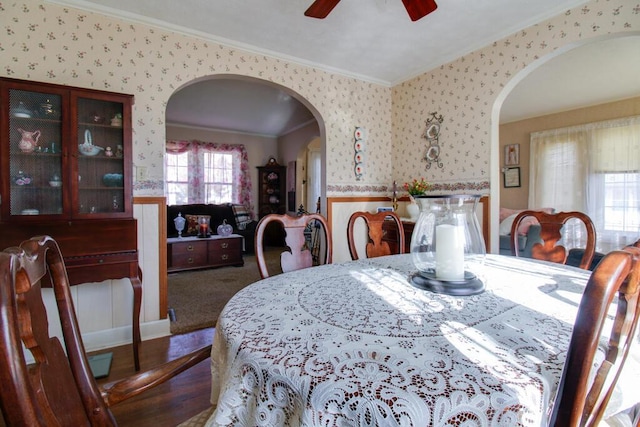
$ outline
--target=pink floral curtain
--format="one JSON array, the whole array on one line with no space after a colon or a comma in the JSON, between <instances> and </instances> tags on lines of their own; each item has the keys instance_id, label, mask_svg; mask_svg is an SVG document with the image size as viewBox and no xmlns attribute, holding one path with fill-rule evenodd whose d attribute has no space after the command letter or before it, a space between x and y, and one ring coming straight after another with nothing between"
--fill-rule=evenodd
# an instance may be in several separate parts
<instances>
[{"instance_id":1,"label":"pink floral curtain","mask_svg":"<svg viewBox=\"0 0 640 427\"><path fill-rule=\"evenodd\" d=\"M233 186L232 203L244 205L253 218L253 207L251 195L252 188L248 163L248 156L244 145L239 145L223 144L193 140L189 141L181 140L172 140L166 142L166 154L174 154L189 153L189 203L205 203L203 188L200 181L200 177L203 176L202 153L209 152L232 154L234 161L234 174L233 181L236 185Z\"/></svg>"}]
</instances>

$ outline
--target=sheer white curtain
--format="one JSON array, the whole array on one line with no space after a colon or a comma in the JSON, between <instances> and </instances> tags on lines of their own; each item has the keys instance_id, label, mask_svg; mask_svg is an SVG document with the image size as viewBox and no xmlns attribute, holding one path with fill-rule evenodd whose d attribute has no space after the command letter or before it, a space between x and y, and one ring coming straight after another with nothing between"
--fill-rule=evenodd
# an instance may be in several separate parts
<instances>
[{"instance_id":1,"label":"sheer white curtain","mask_svg":"<svg viewBox=\"0 0 640 427\"><path fill-rule=\"evenodd\" d=\"M321 153L319 149L308 149L307 156L307 206L305 207L308 212L316 212L317 199L321 196L321 175L322 171L321 160Z\"/></svg>"},{"instance_id":2,"label":"sheer white curtain","mask_svg":"<svg viewBox=\"0 0 640 427\"><path fill-rule=\"evenodd\" d=\"M619 248L636 240L640 234L640 116L546 131L531 133L531 152L529 206L533 208L553 207L558 211L576 210L587 213L595 224L598 237L597 250L603 252ZM573 238L580 240L583 234L568 227L564 233L574 233ZM583 242L574 242L577 247ZM571 237L565 235L566 241Z\"/></svg>"}]
</instances>

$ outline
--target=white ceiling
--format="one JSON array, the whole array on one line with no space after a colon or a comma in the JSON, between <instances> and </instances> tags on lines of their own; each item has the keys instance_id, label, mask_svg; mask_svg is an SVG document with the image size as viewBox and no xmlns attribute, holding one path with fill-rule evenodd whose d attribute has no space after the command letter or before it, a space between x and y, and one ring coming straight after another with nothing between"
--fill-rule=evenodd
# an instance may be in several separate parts
<instances>
[{"instance_id":1,"label":"white ceiling","mask_svg":"<svg viewBox=\"0 0 640 427\"><path fill-rule=\"evenodd\" d=\"M167 105L166 120L168 125L195 127L246 133L270 137L278 137L297 129L315 120L313 114L299 101L276 87L255 81L225 78L214 78L187 86L173 94Z\"/></svg>"},{"instance_id":2,"label":"white ceiling","mask_svg":"<svg viewBox=\"0 0 640 427\"><path fill-rule=\"evenodd\" d=\"M325 20L304 17L304 12L313 0L135 0L49 0L50 2L115 16L121 19L143 23L202 38L249 51L272 56L388 86L396 84L430 70L533 24L581 4L587 0L436 0L439 9L415 23L410 20L400 0L342 0ZM627 79L630 69L638 77L639 45L636 37L623 51L600 47L586 55L588 63L578 58L560 59L545 72L543 67L530 75L512 94L502 110L502 120L511 121L548 112L554 112L611 100L613 95L623 98L640 95L640 78ZM290 131L312 119L310 113L295 99L278 90L246 81L210 79L184 88L172 96L167 109L167 123L223 129L277 136ZM633 64L619 62L621 58L634 60ZM619 72L611 77L612 68ZM540 89L542 82L549 90ZM600 89L596 95L592 89Z\"/></svg>"},{"instance_id":3,"label":"white ceiling","mask_svg":"<svg viewBox=\"0 0 640 427\"><path fill-rule=\"evenodd\" d=\"M128 20L145 23L200 37L251 51L278 57L386 85L393 85L425 72L531 25L561 13L588 0L437 0L438 9L417 22L411 22L401 0L342 0L324 20L304 16L304 12L314 0L55 0L51 2L100 12Z\"/></svg>"},{"instance_id":4,"label":"white ceiling","mask_svg":"<svg viewBox=\"0 0 640 427\"><path fill-rule=\"evenodd\" d=\"M598 41L583 45L549 60L530 74L510 92L501 109L501 123L509 122L603 103L640 96L640 36L628 36Z\"/></svg>"}]
</instances>

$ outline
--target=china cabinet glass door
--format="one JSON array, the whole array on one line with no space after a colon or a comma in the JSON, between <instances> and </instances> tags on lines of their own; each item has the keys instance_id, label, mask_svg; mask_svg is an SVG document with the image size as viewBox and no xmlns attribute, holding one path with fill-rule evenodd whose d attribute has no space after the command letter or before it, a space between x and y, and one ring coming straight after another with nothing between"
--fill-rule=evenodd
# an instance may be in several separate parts
<instances>
[{"instance_id":1,"label":"china cabinet glass door","mask_svg":"<svg viewBox=\"0 0 640 427\"><path fill-rule=\"evenodd\" d=\"M63 166L62 145L63 136L62 106L63 98L60 94L23 90L9 89L9 189L9 211L11 216L47 215L59 215L64 212L65 204L63 189L65 174Z\"/></svg>"},{"instance_id":2,"label":"china cabinet glass door","mask_svg":"<svg viewBox=\"0 0 640 427\"><path fill-rule=\"evenodd\" d=\"M32 223L46 221L87 220L132 217L131 114L133 96L122 94L0 78L0 222Z\"/></svg>"},{"instance_id":3,"label":"china cabinet glass door","mask_svg":"<svg viewBox=\"0 0 640 427\"><path fill-rule=\"evenodd\" d=\"M125 185L123 117L123 103L114 101L90 98L77 97L76 133L78 142L71 148L77 152L77 183L78 193L73 208L75 214L80 216L122 213L125 212Z\"/></svg>"}]
</instances>

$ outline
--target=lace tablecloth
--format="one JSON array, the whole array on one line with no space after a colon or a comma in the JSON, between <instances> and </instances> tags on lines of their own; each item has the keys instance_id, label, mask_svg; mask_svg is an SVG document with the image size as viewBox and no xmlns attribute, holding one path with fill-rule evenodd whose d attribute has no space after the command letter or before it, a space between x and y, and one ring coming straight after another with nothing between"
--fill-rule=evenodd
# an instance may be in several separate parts
<instances>
[{"instance_id":1,"label":"lace tablecloth","mask_svg":"<svg viewBox=\"0 0 640 427\"><path fill-rule=\"evenodd\" d=\"M577 308L589 272L566 266L488 254L481 276L486 284L486 292L475 296L457 297L437 294L414 287L408 279L415 270L409 254L316 267L271 277L245 288L232 298L218 320L212 354L212 402L218 406L207 425L242 426L491 426L544 425L562 368Z\"/></svg>"}]
</instances>

